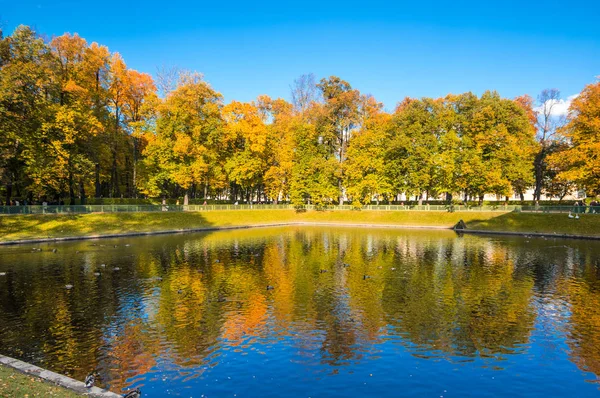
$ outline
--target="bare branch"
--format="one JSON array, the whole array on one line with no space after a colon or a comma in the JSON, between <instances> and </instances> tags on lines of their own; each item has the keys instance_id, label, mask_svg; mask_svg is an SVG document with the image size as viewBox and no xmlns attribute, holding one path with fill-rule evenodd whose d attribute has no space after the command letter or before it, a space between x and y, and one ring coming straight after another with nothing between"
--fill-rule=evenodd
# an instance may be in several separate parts
<instances>
[{"instance_id":1,"label":"bare branch","mask_svg":"<svg viewBox=\"0 0 600 398\"><path fill-rule=\"evenodd\" d=\"M560 91L557 89L545 89L538 96L537 100L539 105L540 111L538 111L537 119L538 139L543 146L547 146L554 136L559 125L560 118L555 117L553 114L553 110L556 105L560 103Z\"/></svg>"},{"instance_id":2,"label":"bare branch","mask_svg":"<svg viewBox=\"0 0 600 398\"><path fill-rule=\"evenodd\" d=\"M180 79L182 72L180 68L176 66L166 67L164 65L157 69L155 82L159 92L159 95L164 98L172 91L176 88L178 83Z\"/></svg>"},{"instance_id":3,"label":"bare branch","mask_svg":"<svg viewBox=\"0 0 600 398\"><path fill-rule=\"evenodd\" d=\"M317 92L316 79L313 73L305 74L294 80L294 84L290 86L293 105L298 112L304 112L309 107L311 103L316 102L318 98Z\"/></svg>"}]
</instances>

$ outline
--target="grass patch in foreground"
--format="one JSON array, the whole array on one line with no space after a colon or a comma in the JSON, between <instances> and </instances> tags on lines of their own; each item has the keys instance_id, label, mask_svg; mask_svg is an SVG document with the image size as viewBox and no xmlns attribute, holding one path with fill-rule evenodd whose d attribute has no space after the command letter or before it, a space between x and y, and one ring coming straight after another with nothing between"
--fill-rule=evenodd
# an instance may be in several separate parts
<instances>
[{"instance_id":1,"label":"grass patch in foreground","mask_svg":"<svg viewBox=\"0 0 600 398\"><path fill-rule=\"evenodd\" d=\"M519 232L536 232L581 235L600 235L600 215L583 214L579 220L569 219L566 214L543 214L483 212L407 211L310 211L297 213L293 210L231 210L229 211L180 212L116 213L101 213L77 215L34 215L0 216L0 241L94 235L100 235L137 232L145 232L227 226L264 224L282 222L302 222L355 223L418 226L452 227L462 218L470 229L477 230Z\"/></svg>"},{"instance_id":2,"label":"grass patch in foreground","mask_svg":"<svg viewBox=\"0 0 600 398\"><path fill-rule=\"evenodd\" d=\"M21 373L11 368L0 365L0 397L7 398L40 397L73 398L82 396L73 392L45 381L39 378Z\"/></svg>"}]
</instances>

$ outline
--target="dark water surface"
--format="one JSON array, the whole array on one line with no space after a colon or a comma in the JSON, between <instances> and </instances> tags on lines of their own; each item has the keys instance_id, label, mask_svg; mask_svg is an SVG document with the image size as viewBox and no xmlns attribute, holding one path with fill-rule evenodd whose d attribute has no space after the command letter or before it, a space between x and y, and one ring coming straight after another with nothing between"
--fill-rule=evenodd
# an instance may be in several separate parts
<instances>
[{"instance_id":1,"label":"dark water surface","mask_svg":"<svg viewBox=\"0 0 600 398\"><path fill-rule=\"evenodd\" d=\"M99 372L99 384L116 392L139 386L147 397L332 397L336 396L419 397L517 397L600 396L600 242L530 238L458 236L448 231L289 227L281 228L8 247L0 248L0 297L0 352L82 380L93 368Z\"/></svg>"}]
</instances>

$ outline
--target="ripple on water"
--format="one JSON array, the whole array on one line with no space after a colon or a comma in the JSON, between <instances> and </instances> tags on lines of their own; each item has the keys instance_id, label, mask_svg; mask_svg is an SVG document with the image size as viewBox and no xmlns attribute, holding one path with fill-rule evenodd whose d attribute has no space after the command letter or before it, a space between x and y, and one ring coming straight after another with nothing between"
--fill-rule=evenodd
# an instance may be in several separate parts
<instances>
[{"instance_id":1,"label":"ripple on water","mask_svg":"<svg viewBox=\"0 0 600 398\"><path fill-rule=\"evenodd\" d=\"M285 396L396 396L400 390L405 396L464 396L536 394L561 396L577 390L578 396L595 396L600 365L600 274L595 259L599 258L600 243L554 240L529 242L519 238L458 237L447 231L339 230L331 228L279 228L103 241L102 246L80 241L41 247L41 252L24 246L0 250L0 295L0 352L82 379L92 369L99 371L99 384L119 391L140 386L148 396Z\"/></svg>"}]
</instances>

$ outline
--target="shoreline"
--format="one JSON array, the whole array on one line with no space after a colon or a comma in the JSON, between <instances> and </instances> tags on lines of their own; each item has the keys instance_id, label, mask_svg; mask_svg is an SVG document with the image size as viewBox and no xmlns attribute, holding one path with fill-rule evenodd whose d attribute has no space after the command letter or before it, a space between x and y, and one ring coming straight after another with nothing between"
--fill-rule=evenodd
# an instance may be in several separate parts
<instances>
[{"instance_id":1,"label":"shoreline","mask_svg":"<svg viewBox=\"0 0 600 398\"><path fill-rule=\"evenodd\" d=\"M37 377L51 384L59 386L78 394L98 398L121 398L123 396L97 387L86 388L84 383L66 376L48 370L17 359L6 356L0 354L0 366L4 366L15 370L25 375Z\"/></svg>"},{"instance_id":2,"label":"shoreline","mask_svg":"<svg viewBox=\"0 0 600 398\"><path fill-rule=\"evenodd\" d=\"M452 229L459 234L464 233L476 235L494 235L515 236L530 237L551 238L570 239L593 240L600 240L600 236L588 235L579 235L556 233L549 233L527 232L508 231L476 230L472 230L466 229L462 230L458 229Z\"/></svg>"},{"instance_id":3,"label":"shoreline","mask_svg":"<svg viewBox=\"0 0 600 398\"><path fill-rule=\"evenodd\" d=\"M289 222L257 224L222 226L216 226L182 229L168 230L131 232L110 234L73 236L64 237L48 238L30 239L6 241L0 241L0 246L7 246L25 244L88 240L113 238L179 234L216 231L258 228L280 227L291 226L331 226L346 227L369 228L419 229L446 230L453 230L453 227L387 224L347 223L323 222Z\"/></svg>"},{"instance_id":4,"label":"shoreline","mask_svg":"<svg viewBox=\"0 0 600 398\"><path fill-rule=\"evenodd\" d=\"M315 226L373 228L410 229L451 230L459 234L488 235L496 235L552 238L571 239L594 240L600 240L600 236L590 235L582 235L558 233L547 233L512 231L477 230L465 229L456 229L453 227L430 225L413 225L391 224L365 223L325 222L293 221L287 222L257 224L201 227L195 228L162 230L88 235L47 238L29 239L5 241L0 241L0 246L8 246L26 244L57 242L101 239L146 236L179 234L241 229L260 228L294 226Z\"/></svg>"}]
</instances>

